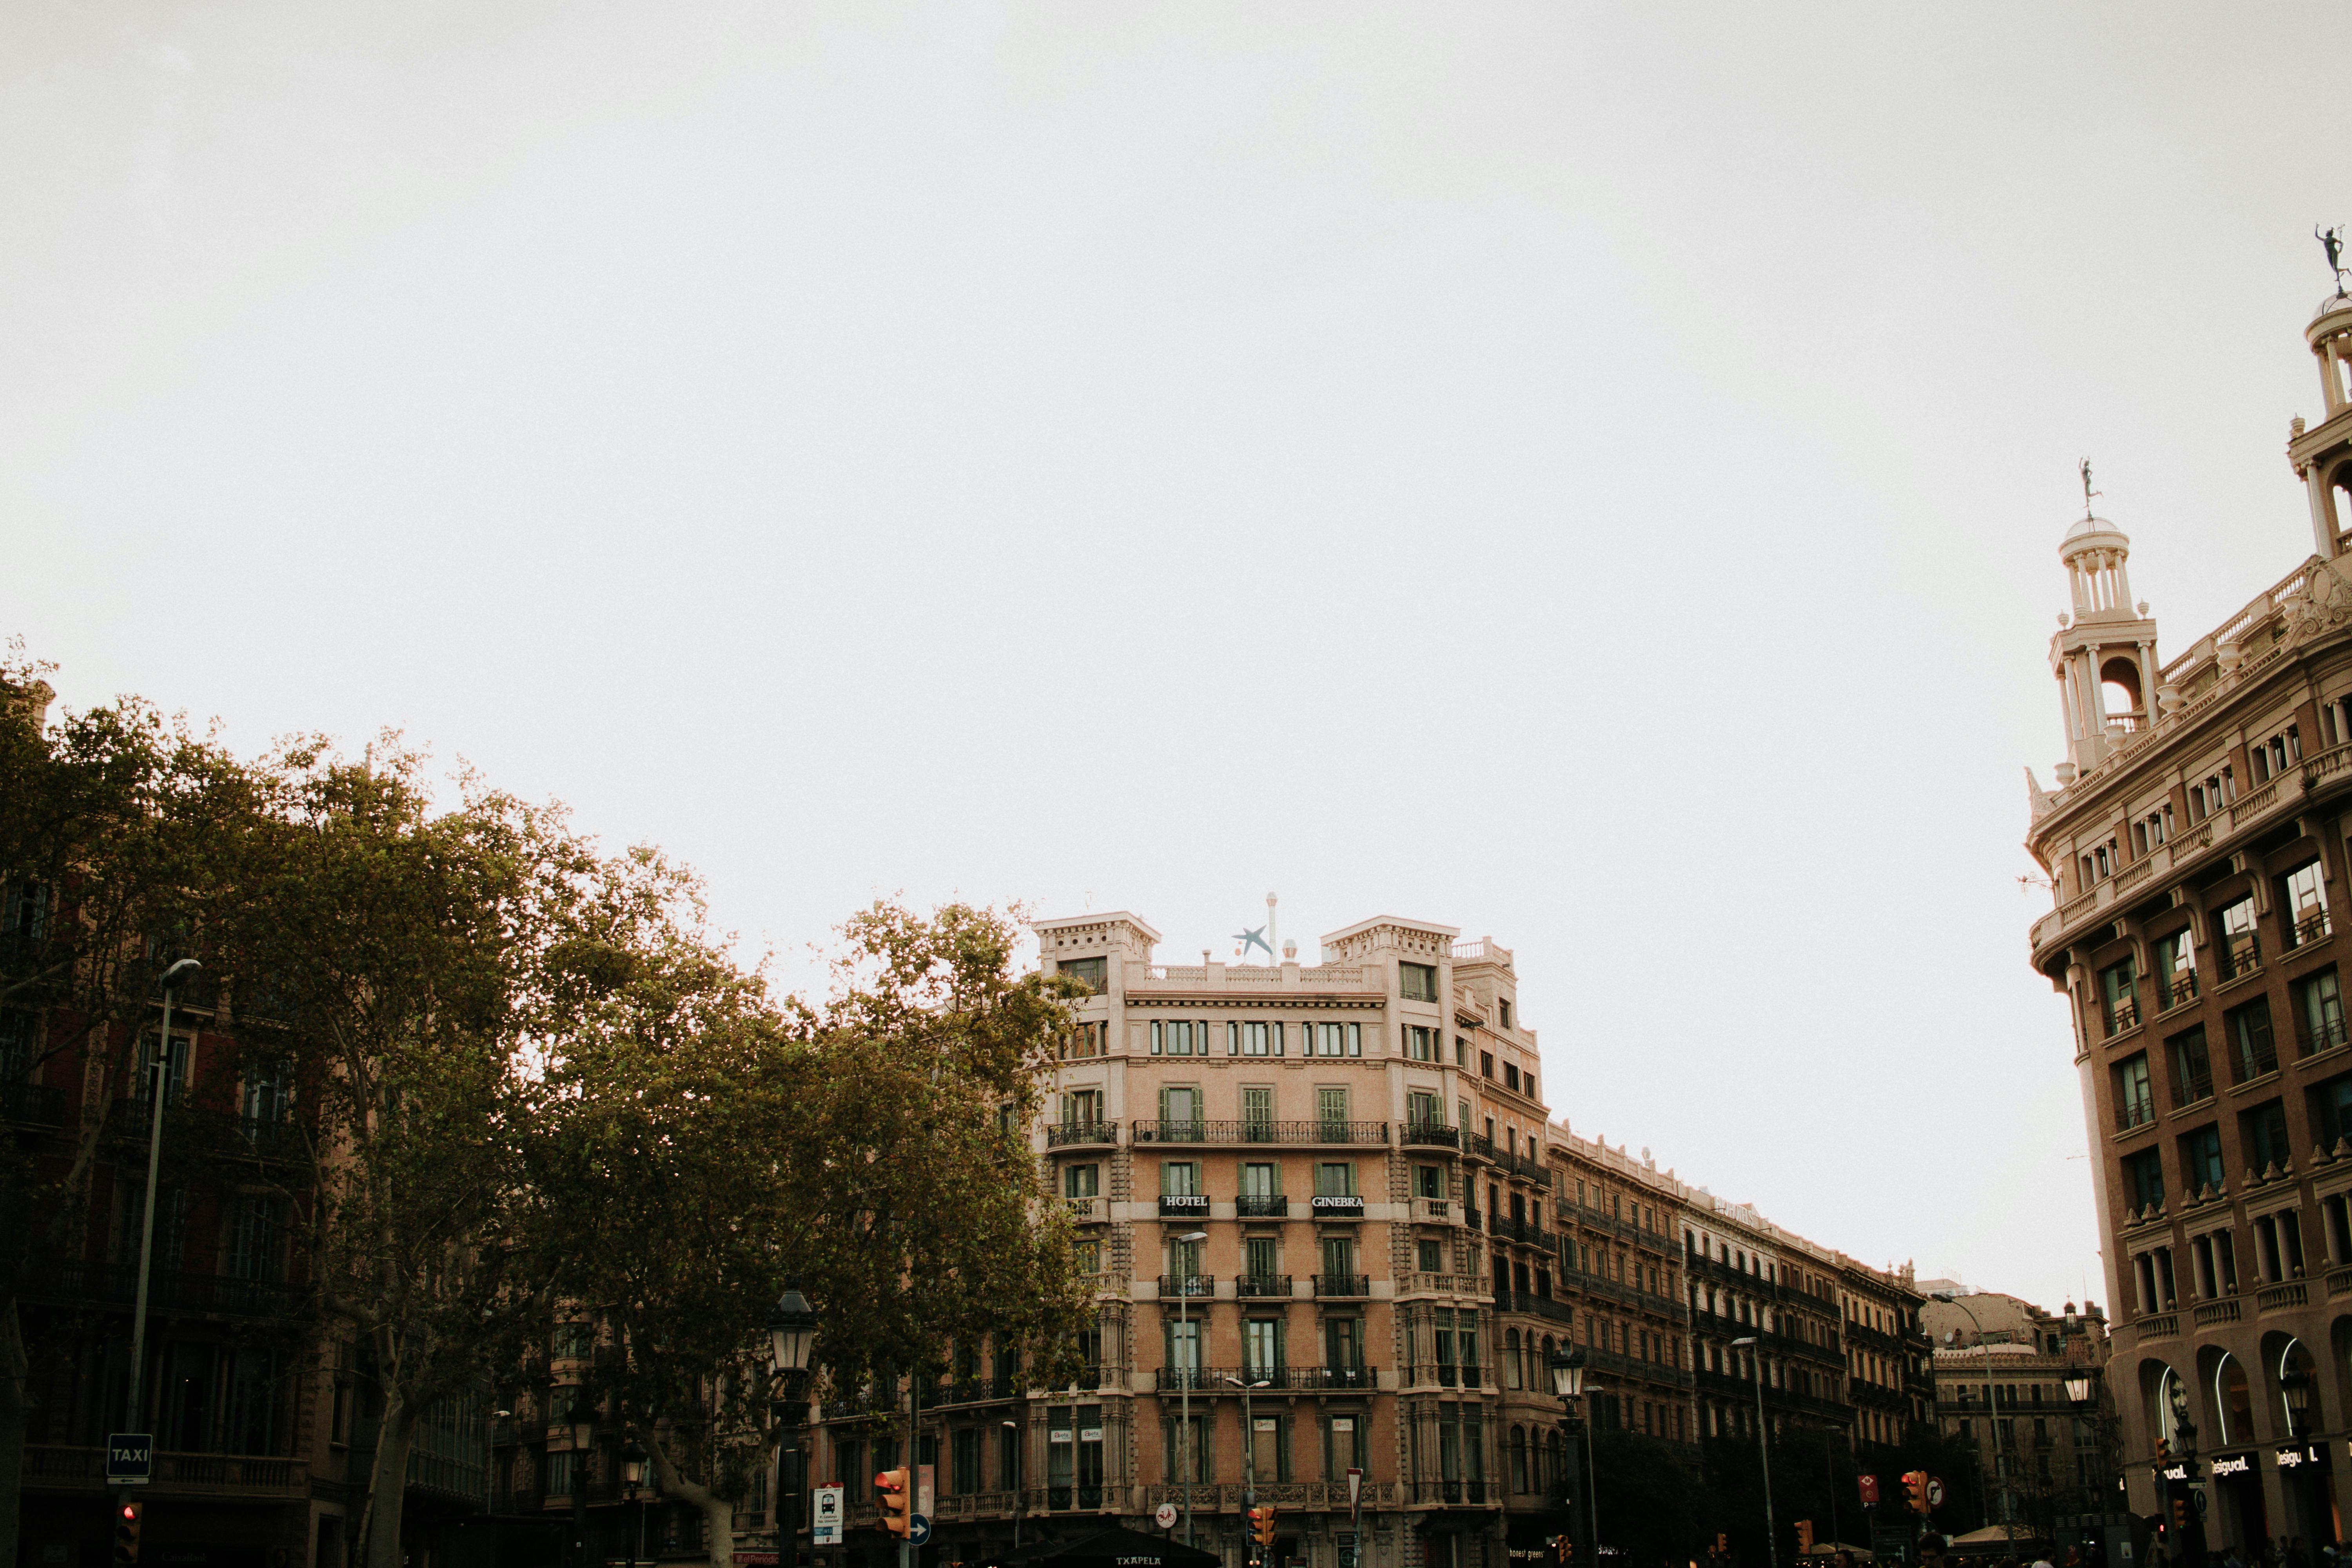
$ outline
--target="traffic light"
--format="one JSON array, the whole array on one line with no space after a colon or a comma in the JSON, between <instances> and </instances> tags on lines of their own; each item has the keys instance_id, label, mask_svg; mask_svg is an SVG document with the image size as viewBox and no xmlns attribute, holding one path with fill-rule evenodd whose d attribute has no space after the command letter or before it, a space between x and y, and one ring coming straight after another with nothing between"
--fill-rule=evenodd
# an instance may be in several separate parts
<instances>
[{"instance_id":1,"label":"traffic light","mask_svg":"<svg viewBox=\"0 0 2352 1568\"><path fill-rule=\"evenodd\" d=\"M1250 1529L1253 1539L1262 1548L1272 1548L1275 1540L1276 1510L1270 1505L1249 1509Z\"/></svg>"},{"instance_id":2,"label":"traffic light","mask_svg":"<svg viewBox=\"0 0 2352 1568\"><path fill-rule=\"evenodd\" d=\"M2167 1460L2170 1458L2169 1438L2159 1437L2157 1443L2157 1457L2159 1462Z\"/></svg>"},{"instance_id":3,"label":"traffic light","mask_svg":"<svg viewBox=\"0 0 2352 1568\"><path fill-rule=\"evenodd\" d=\"M1813 1544L1813 1528L1811 1520L1801 1520L1795 1522L1795 1530L1799 1543L1801 1554L1811 1553Z\"/></svg>"},{"instance_id":4,"label":"traffic light","mask_svg":"<svg viewBox=\"0 0 2352 1568\"><path fill-rule=\"evenodd\" d=\"M2172 1523L2185 1532L2189 1523L2189 1503L2187 1496L2176 1495L2172 1500Z\"/></svg>"},{"instance_id":5,"label":"traffic light","mask_svg":"<svg viewBox=\"0 0 2352 1568\"><path fill-rule=\"evenodd\" d=\"M910 1530L908 1480L908 1472L903 1468L880 1472L875 1477L882 1523L888 1531L902 1538L908 1536Z\"/></svg>"},{"instance_id":6,"label":"traffic light","mask_svg":"<svg viewBox=\"0 0 2352 1568\"><path fill-rule=\"evenodd\" d=\"M1904 1473L1903 1479L1908 1508L1925 1516L1929 1510L1927 1494L1927 1477L1926 1472L1916 1470Z\"/></svg>"},{"instance_id":7,"label":"traffic light","mask_svg":"<svg viewBox=\"0 0 2352 1568\"><path fill-rule=\"evenodd\" d=\"M1716 1543L1716 1553L1720 1555L1727 1553L1727 1533L1719 1531Z\"/></svg>"},{"instance_id":8,"label":"traffic light","mask_svg":"<svg viewBox=\"0 0 2352 1568\"><path fill-rule=\"evenodd\" d=\"M121 1504L117 1509L113 1556L113 1562L118 1564L134 1564L139 1561L141 1528L144 1504L133 1501Z\"/></svg>"}]
</instances>

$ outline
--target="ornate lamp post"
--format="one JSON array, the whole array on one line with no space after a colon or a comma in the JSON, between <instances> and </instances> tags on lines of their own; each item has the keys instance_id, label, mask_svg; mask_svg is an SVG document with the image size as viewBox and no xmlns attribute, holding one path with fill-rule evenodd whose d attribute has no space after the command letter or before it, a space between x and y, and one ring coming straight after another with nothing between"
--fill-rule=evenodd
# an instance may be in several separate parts
<instances>
[{"instance_id":1,"label":"ornate lamp post","mask_svg":"<svg viewBox=\"0 0 2352 1568\"><path fill-rule=\"evenodd\" d=\"M797 1288L787 1287L768 1315L771 1368L782 1395L772 1405L772 1417L781 1423L789 1422L791 1450L779 1447L776 1489L780 1568L793 1568L796 1563L803 1442L808 1408L805 1380L818 1319Z\"/></svg>"},{"instance_id":2,"label":"ornate lamp post","mask_svg":"<svg viewBox=\"0 0 2352 1568\"><path fill-rule=\"evenodd\" d=\"M1587 1568L1597 1568L1597 1521L1594 1510L1597 1500L1585 1466L1589 1457L1586 1426L1579 1413L1579 1405L1584 1394L1587 1366L1583 1348L1562 1342L1552 1351L1548 1363L1553 1391L1563 1404L1562 1429L1573 1492L1580 1494L1571 1519L1571 1531L1579 1540L1580 1562Z\"/></svg>"},{"instance_id":3,"label":"ornate lamp post","mask_svg":"<svg viewBox=\"0 0 2352 1568\"><path fill-rule=\"evenodd\" d=\"M620 1450L623 1476L629 1500L635 1505L637 1530L628 1560L629 1568L635 1568L644 1548L644 1504L641 1495L649 1457L646 1450L633 1438Z\"/></svg>"},{"instance_id":4,"label":"ornate lamp post","mask_svg":"<svg viewBox=\"0 0 2352 1568\"><path fill-rule=\"evenodd\" d=\"M586 1568L589 1559L587 1535L588 1468L593 1444L593 1413L576 1405L569 1428L572 1459L571 1482L574 1531L574 1559L577 1568Z\"/></svg>"}]
</instances>

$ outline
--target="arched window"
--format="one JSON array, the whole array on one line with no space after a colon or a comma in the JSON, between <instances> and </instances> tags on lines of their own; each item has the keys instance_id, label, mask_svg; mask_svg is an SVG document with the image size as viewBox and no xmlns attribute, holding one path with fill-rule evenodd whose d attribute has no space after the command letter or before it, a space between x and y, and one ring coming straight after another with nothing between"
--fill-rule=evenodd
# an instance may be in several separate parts
<instances>
[{"instance_id":1,"label":"arched window","mask_svg":"<svg viewBox=\"0 0 2352 1568\"><path fill-rule=\"evenodd\" d=\"M1525 1493L1529 1490L1528 1467L1528 1451L1524 1428L1516 1426L1511 1428L1509 1436L1511 1489L1516 1493Z\"/></svg>"},{"instance_id":2,"label":"arched window","mask_svg":"<svg viewBox=\"0 0 2352 1568\"><path fill-rule=\"evenodd\" d=\"M1556 1428L1549 1435L1546 1445L1546 1460L1543 1478L1543 1489L1549 1491L1560 1486L1565 1479L1563 1440L1559 1432Z\"/></svg>"},{"instance_id":3,"label":"arched window","mask_svg":"<svg viewBox=\"0 0 2352 1568\"><path fill-rule=\"evenodd\" d=\"M1521 1376L1522 1369L1520 1355L1520 1335L1517 1329L1507 1331L1504 1353L1507 1389L1519 1389L1522 1385Z\"/></svg>"}]
</instances>

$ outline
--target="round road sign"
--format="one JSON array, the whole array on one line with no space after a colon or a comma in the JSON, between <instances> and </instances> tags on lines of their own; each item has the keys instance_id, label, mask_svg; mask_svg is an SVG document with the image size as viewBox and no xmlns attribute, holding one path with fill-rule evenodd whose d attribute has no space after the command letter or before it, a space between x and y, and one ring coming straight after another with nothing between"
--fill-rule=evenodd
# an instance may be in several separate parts
<instances>
[{"instance_id":1,"label":"round road sign","mask_svg":"<svg viewBox=\"0 0 2352 1568\"><path fill-rule=\"evenodd\" d=\"M1178 1519L1178 1510L1175 1504L1164 1501L1156 1508L1153 1518L1159 1528L1165 1530L1173 1528Z\"/></svg>"},{"instance_id":2,"label":"round road sign","mask_svg":"<svg viewBox=\"0 0 2352 1568\"><path fill-rule=\"evenodd\" d=\"M919 1513L910 1515L907 1539L911 1545L919 1546L927 1543L931 1535L931 1525L927 1516Z\"/></svg>"},{"instance_id":3,"label":"round road sign","mask_svg":"<svg viewBox=\"0 0 2352 1568\"><path fill-rule=\"evenodd\" d=\"M1926 1499L1930 1509L1939 1508L1943 1505L1945 1495L1944 1487L1939 1479L1929 1478L1926 1489Z\"/></svg>"}]
</instances>

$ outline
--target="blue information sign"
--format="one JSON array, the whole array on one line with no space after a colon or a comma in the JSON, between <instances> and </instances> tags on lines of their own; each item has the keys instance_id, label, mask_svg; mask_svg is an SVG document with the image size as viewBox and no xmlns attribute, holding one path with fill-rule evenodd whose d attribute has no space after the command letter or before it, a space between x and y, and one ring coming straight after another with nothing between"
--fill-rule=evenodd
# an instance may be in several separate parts
<instances>
[{"instance_id":1,"label":"blue information sign","mask_svg":"<svg viewBox=\"0 0 2352 1568\"><path fill-rule=\"evenodd\" d=\"M107 1485L146 1485L152 1480L152 1438L149 1433L112 1433L107 1438Z\"/></svg>"},{"instance_id":2,"label":"blue information sign","mask_svg":"<svg viewBox=\"0 0 2352 1568\"><path fill-rule=\"evenodd\" d=\"M920 1546L928 1542L931 1534L931 1525L927 1516L918 1513L909 1515L909 1526L907 1538L909 1543L916 1546Z\"/></svg>"}]
</instances>

